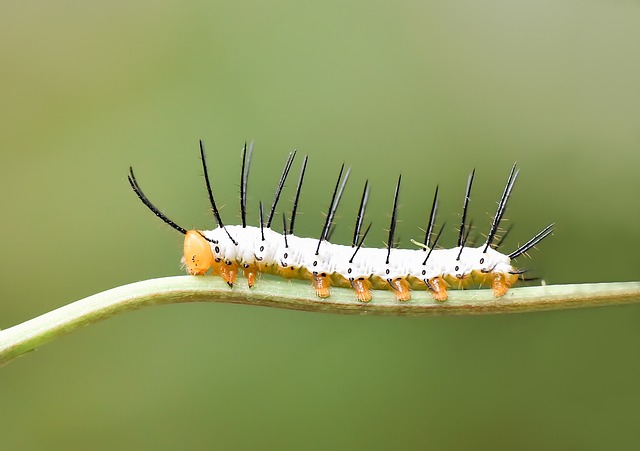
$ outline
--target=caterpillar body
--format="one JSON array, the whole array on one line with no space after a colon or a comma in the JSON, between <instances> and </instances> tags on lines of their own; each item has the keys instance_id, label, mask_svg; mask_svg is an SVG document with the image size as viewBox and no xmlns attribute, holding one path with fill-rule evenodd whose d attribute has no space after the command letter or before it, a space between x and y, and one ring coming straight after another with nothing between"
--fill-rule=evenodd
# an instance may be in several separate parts
<instances>
[{"instance_id":1,"label":"caterpillar body","mask_svg":"<svg viewBox=\"0 0 640 451\"><path fill-rule=\"evenodd\" d=\"M497 249L502 240L496 239L518 172L516 165L512 167L485 242L479 247L466 246L471 227L465 223L475 171L468 176L457 246L449 249L436 248L444 226L435 235L434 227L438 205L438 187L435 191L424 243L412 241L418 249L399 249L393 247L399 193L402 179L398 177L387 244L386 248L370 248L363 245L372 224L361 234L369 193L369 183L365 182L351 245L334 244L329 241L333 220L349 175L343 164L340 170L323 227L319 238L298 237L293 233L298 203L307 165L308 157L303 160L289 223L283 213L282 234L273 230L272 225L280 196L296 155L295 151L290 153L279 181L269 214L265 220L261 201L259 227L247 225L246 216L247 181L253 146L243 148L240 187L241 225L224 225L214 198L207 167L203 144L200 140L200 153L209 200L218 226L212 230L187 230L173 222L152 204L143 192L131 168L127 179L140 200L157 216L173 228L185 235L183 263L190 275L204 275L210 270L223 278L231 288L235 284L238 272L242 271L250 287L254 286L259 273L268 273L290 278L310 279L318 297L325 298L330 296L330 286L352 287L359 301L366 302L372 300L372 289L391 289L399 302L411 299L411 290L423 289L429 290L436 301L446 301L448 287L463 289L473 285L490 286L495 297L502 297L524 272L512 266L511 261L524 254L553 232L553 224L548 225L528 241L509 254L502 254Z\"/></svg>"}]
</instances>

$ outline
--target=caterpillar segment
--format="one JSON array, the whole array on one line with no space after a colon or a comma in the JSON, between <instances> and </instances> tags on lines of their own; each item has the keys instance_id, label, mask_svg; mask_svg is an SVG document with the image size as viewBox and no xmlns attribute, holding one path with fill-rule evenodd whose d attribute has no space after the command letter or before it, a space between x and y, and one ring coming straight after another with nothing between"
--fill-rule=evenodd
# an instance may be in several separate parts
<instances>
[{"instance_id":1,"label":"caterpillar segment","mask_svg":"<svg viewBox=\"0 0 640 451\"><path fill-rule=\"evenodd\" d=\"M247 225L247 191L249 170L253 146L245 144L242 153L242 167L240 181L241 225L225 225L215 202L203 144L200 140L200 152L207 192L217 227L211 230L187 230L173 222L152 204L143 192L131 168L127 177L132 189L145 206L164 222L185 236L182 261L188 274L205 276L209 271L220 276L232 288L240 271L246 279L249 287L253 287L262 272L287 278L308 279L319 299L331 296L331 286L352 287L357 300L366 303L372 300L375 290L391 290L398 301L410 301L412 290L428 290L435 301L442 302L448 299L448 288L463 289L473 286L490 287L496 298L504 296L524 272L513 267L512 261L532 249L553 232L554 224L550 224L524 244L509 254L503 254L497 250L509 229L499 237L500 227L518 172L514 163L509 175L485 242L479 246L468 245L471 225L466 222L475 170L468 176L456 248L446 249L437 247L445 224L433 239L438 206L438 190L436 186L423 244L413 241L417 249L394 248L394 241L402 176L397 179L387 245L383 248L366 247L364 243L372 224L361 234L369 193L369 181L365 183L357 215L351 245L334 244L329 241L336 213L349 176L349 170L342 165L335 184L325 221L318 239L301 237L294 234L295 220L308 159L304 157L289 222L283 213L282 234L271 228L279 200L296 155L296 151L289 153L265 221L262 202L260 202L260 227Z\"/></svg>"},{"instance_id":2,"label":"caterpillar segment","mask_svg":"<svg viewBox=\"0 0 640 451\"><path fill-rule=\"evenodd\" d=\"M386 252L385 267L379 267L385 271L375 274L385 280L394 293L398 301L407 301L411 299L409 285L407 281L406 260L399 254L398 250L393 249L395 232L397 221L398 200L401 186L402 176L399 175L395 190L392 213ZM391 258L392 250L394 251L393 259Z\"/></svg>"}]
</instances>

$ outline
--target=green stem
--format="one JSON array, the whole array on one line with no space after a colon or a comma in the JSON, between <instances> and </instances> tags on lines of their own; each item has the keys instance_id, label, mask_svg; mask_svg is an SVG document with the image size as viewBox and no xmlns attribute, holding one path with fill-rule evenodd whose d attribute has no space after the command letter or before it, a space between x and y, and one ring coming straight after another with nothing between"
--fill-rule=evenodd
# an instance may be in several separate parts
<instances>
[{"instance_id":1,"label":"green stem","mask_svg":"<svg viewBox=\"0 0 640 451\"><path fill-rule=\"evenodd\" d=\"M384 291L375 291L373 301L365 304L357 301L349 289L333 288L331 298L321 299L313 297L311 287L306 284L283 280L263 279L252 290L240 283L231 290L219 278L207 277L178 276L143 281L119 287L87 297L0 332L0 365L5 363L57 337L81 327L109 317L117 313L150 305L190 302L222 302L257 305L329 313L421 316L451 314L508 313L622 304L640 302L640 282L563 285L513 288L501 299L494 299L490 290L449 291L449 300L441 303L435 302L427 292L414 292L412 301L402 303L395 300L393 293Z\"/></svg>"}]
</instances>

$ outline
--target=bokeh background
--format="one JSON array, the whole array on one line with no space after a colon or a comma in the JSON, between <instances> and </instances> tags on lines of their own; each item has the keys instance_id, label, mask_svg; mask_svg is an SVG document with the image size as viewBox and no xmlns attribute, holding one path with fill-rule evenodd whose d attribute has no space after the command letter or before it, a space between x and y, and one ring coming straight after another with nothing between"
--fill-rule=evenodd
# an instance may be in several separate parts
<instances>
[{"instance_id":1,"label":"bokeh background","mask_svg":"<svg viewBox=\"0 0 640 451\"><path fill-rule=\"evenodd\" d=\"M442 243L452 245L468 172L478 169L471 210L478 232L485 232L512 162L523 168L507 216L516 224L504 248L510 250L552 221L558 231L521 263L550 284L639 280L640 3L632 1L405 1L297 2L225 1L6 2L0 16L0 249L0 328L5 328L88 295L137 280L180 274L181 236L152 216L131 193L125 174L132 164L146 193L168 215L187 228L212 226L197 153L198 138L206 142L215 178L215 189L228 223L238 221L237 190L241 147L245 140L256 140L250 184L250 217L255 224L258 200L269 200L288 150L295 148L311 157L297 230L302 235L317 236L338 166L344 161L353 168L335 234L336 242L347 242L364 179L372 180L370 245L383 243L397 174L403 174L399 231L403 245L421 237L435 185L442 191L440 222L450 223ZM508 316L419 318L346 317L229 305L202 304L156 307L121 315L57 340L0 369L0 449L12 449L638 449L640 305ZM288 209L293 195L291 182L281 204Z\"/></svg>"}]
</instances>

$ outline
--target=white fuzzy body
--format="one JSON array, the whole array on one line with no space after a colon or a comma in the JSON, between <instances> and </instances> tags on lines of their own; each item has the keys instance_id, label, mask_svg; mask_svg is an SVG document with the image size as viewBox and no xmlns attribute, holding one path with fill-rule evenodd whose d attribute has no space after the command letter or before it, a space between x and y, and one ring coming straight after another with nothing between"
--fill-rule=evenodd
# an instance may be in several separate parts
<instances>
[{"instance_id":1,"label":"white fuzzy body","mask_svg":"<svg viewBox=\"0 0 640 451\"><path fill-rule=\"evenodd\" d=\"M387 262L388 251L384 248L360 248L356 253L353 247L323 241L318 248L318 239L289 235L285 236L270 229L261 229L257 227L226 226L226 231L221 228L202 232L210 241L214 257L217 261L234 262L243 265L255 264L261 267L288 268L302 269L311 273L331 275L338 275L347 280L379 278L384 281L413 278L426 282L436 277L445 277L461 279L475 272L484 273L510 273L515 270L511 265L509 257L489 247L484 252L485 244L478 247L464 247L461 253L459 247L448 249L433 249L425 263L426 258L429 253L429 249L391 249ZM229 234L236 242L231 241Z\"/></svg>"}]
</instances>

